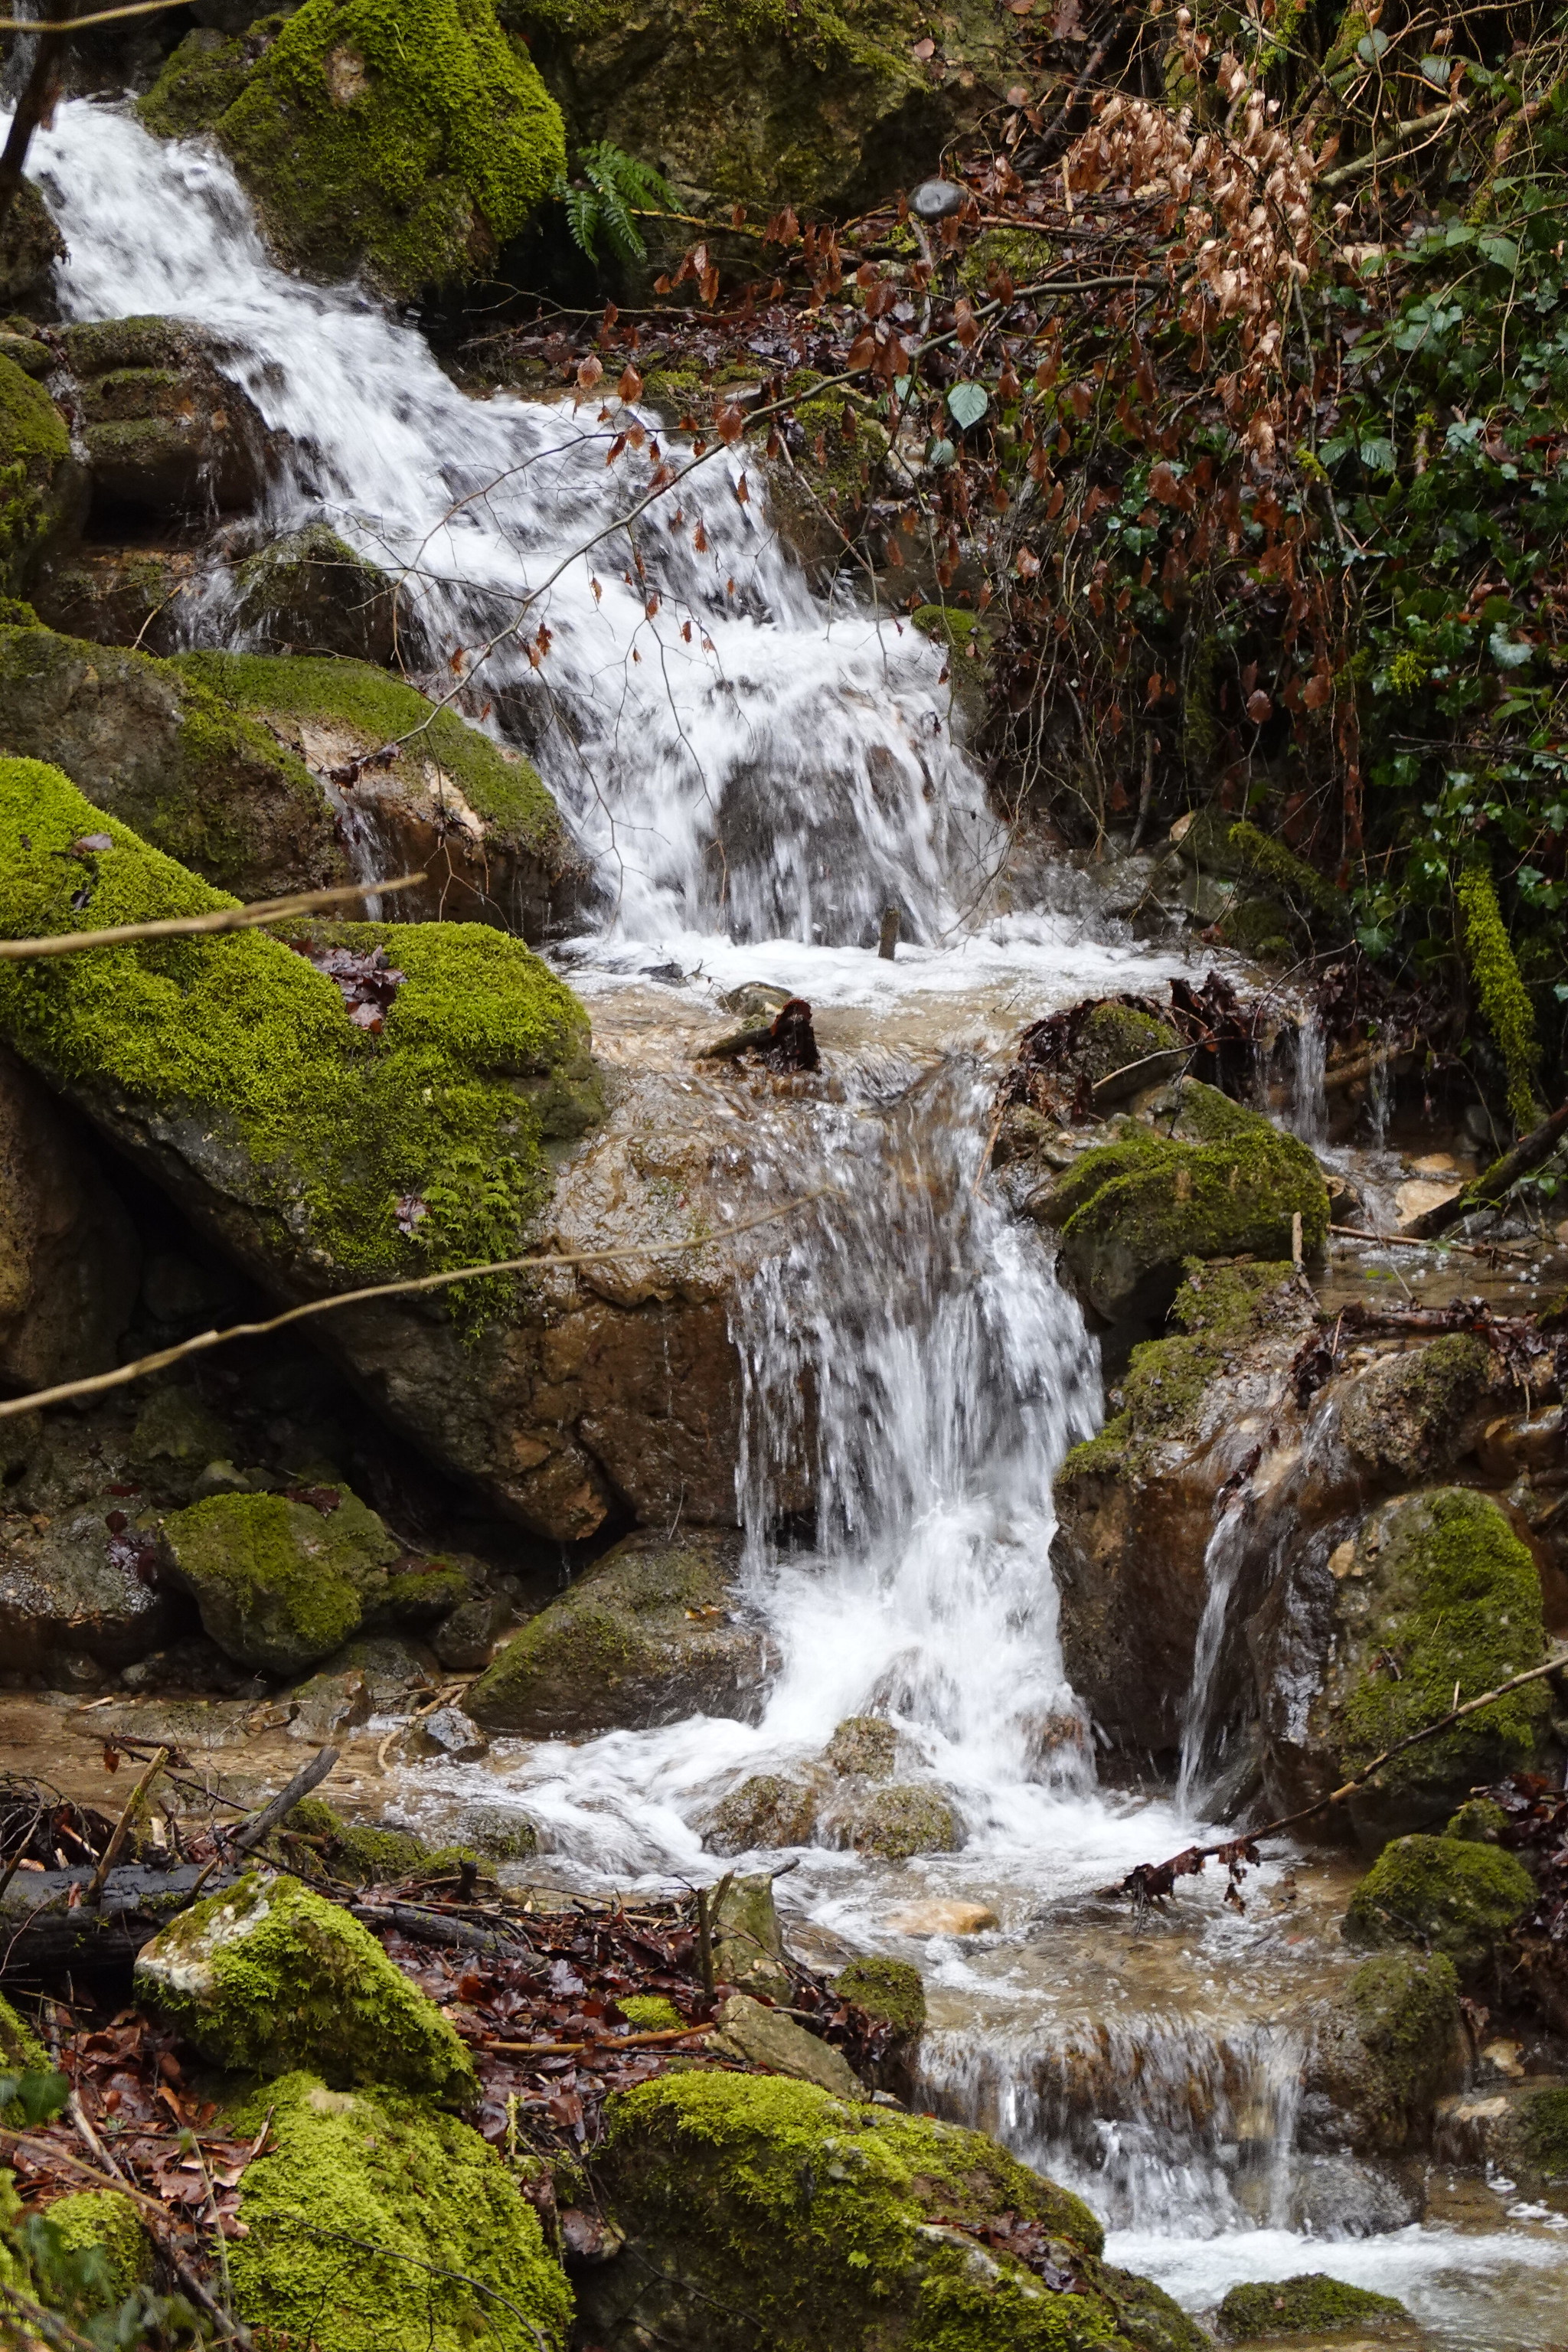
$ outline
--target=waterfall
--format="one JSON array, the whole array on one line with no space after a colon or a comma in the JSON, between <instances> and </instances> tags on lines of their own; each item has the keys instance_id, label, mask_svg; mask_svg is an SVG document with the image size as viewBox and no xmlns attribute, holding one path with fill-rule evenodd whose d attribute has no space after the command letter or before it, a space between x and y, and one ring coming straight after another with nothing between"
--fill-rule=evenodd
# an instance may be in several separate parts
<instances>
[{"instance_id":1,"label":"waterfall","mask_svg":"<svg viewBox=\"0 0 1568 2352\"><path fill-rule=\"evenodd\" d=\"M1210 1534L1205 1554L1205 1600L1194 1646L1194 1662L1184 1712L1177 1796L1178 1806L1185 1808L1197 1795L1199 1776L1212 1732L1217 1675L1227 1623L1230 1601L1247 1553L1247 1495L1245 1487L1227 1500Z\"/></svg>"},{"instance_id":2,"label":"waterfall","mask_svg":"<svg viewBox=\"0 0 1568 2352\"><path fill-rule=\"evenodd\" d=\"M661 459L690 459L654 415L609 399L468 397L441 373L423 339L352 288L318 289L272 266L228 167L205 147L155 142L124 113L77 100L35 142L32 166L70 247L58 284L62 307L75 320L154 313L197 321L222 339L222 362L283 442L268 522L277 531L321 517L358 551L405 581L447 687L466 668L463 709L526 742L596 866L609 926L648 941L695 931L861 944L897 903L905 938L932 939L982 894L1000 839L977 772L953 740L941 652L903 621L817 600L774 529L755 449L721 450L629 525ZM611 452L632 426L644 446ZM211 641L212 597L197 614Z\"/></svg>"},{"instance_id":3,"label":"waterfall","mask_svg":"<svg viewBox=\"0 0 1568 2352\"><path fill-rule=\"evenodd\" d=\"M1288 1117L1291 1130L1311 1147L1320 1147L1327 1137L1327 1098L1324 1085L1327 1063L1327 1035L1315 1007L1304 1010L1295 1034L1291 1097Z\"/></svg>"}]
</instances>

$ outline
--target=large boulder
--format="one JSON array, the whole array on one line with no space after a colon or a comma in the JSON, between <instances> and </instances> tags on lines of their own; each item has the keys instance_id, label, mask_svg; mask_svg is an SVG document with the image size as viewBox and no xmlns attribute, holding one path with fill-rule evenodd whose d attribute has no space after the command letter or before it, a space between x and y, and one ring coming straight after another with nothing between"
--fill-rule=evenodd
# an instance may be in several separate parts
<instances>
[{"instance_id":1,"label":"large boulder","mask_svg":"<svg viewBox=\"0 0 1568 2352\"><path fill-rule=\"evenodd\" d=\"M386 903L403 919L445 915L489 921L540 938L574 882L578 865L555 806L531 766L370 665L323 659L199 655L167 661L24 625L0 628L0 749L62 767L87 796L218 887L255 898L353 879L354 869L344 835L357 833L383 873L426 871L426 887ZM418 730L416 742L348 782L355 761Z\"/></svg>"},{"instance_id":2,"label":"large boulder","mask_svg":"<svg viewBox=\"0 0 1568 2352\"><path fill-rule=\"evenodd\" d=\"M542 2225L498 2153L469 2126L382 2084L345 2092L302 2071L268 2084L228 2122L237 2136L266 2145L244 2172L238 2211L245 2233L226 2250L235 2311L263 2342L309 2344L321 2352L468 2352L477 2341L497 2352L564 2352L573 2305L572 2290L544 2246Z\"/></svg>"},{"instance_id":3,"label":"large boulder","mask_svg":"<svg viewBox=\"0 0 1568 2352\"><path fill-rule=\"evenodd\" d=\"M1212 1087L1190 1081L1179 1087L1174 1119L1153 1126L1129 1119L1117 1140L1084 1151L1065 1174L1030 1197L1026 1213L1060 1234L1062 1268L1076 1292L1095 1313L1110 1322L1157 1316L1170 1305L1185 1261L1248 1255L1276 1258L1290 1255L1296 1218L1303 1252L1321 1250L1329 1228L1328 1195L1319 1165L1306 1146Z\"/></svg>"},{"instance_id":4,"label":"large boulder","mask_svg":"<svg viewBox=\"0 0 1568 2352\"><path fill-rule=\"evenodd\" d=\"M36 185L25 178L16 188L0 230L0 314L27 311L45 318L56 315L51 286L55 264L66 256L66 245Z\"/></svg>"},{"instance_id":5,"label":"large boulder","mask_svg":"<svg viewBox=\"0 0 1568 2352\"><path fill-rule=\"evenodd\" d=\"M319 2071L331 2084L387 2084L457 2105L475 2095L477 2084L469 2056L442 2012L387 1957L375 1938L345 1911L292 1878L257 1871L184 1911L140 1950L134 1966L136 1995L215 2063L230 2072L281 2075L304 2066Z\"/></svg>"},{"instance_id":6,"label":"large boulder","mask_svg":"<svg viewBox=\"0 0 1568 2352\"><path fill-rule=\"evenodd\" d=\"M1474 1977L1485 1968L1501 1939L1531 1909L1536 1899L1535 1881L1516 1856L1466 1838L1411 1834L1389 1843L1353 1893L1342 1924L1346 1941L1364 1948L1411 1945L1448 1957L1460 1977Z\"/></svg>"},{"instance_id":7,"label":"large boulder","mask_svg":"<svg viewBox=\"0 0 1568 2352\"><path fill-rule=\"evenodd\" d=\"M1320 2004L1306 2021L1309 2052L1302 2071L1299 2144L1310 2153L1393 2157L1424 2147L1440 2097L1464 2079L1468 2055L1454 1964L1447 1956L1399 1947L1375 1953L1359 1965L1342 1993Z\"/></svg>"},{"instance_id":8,"label":"large boulder","mask_svg":"<svg viewBox=\"0 0 1568 2352\"><path fill-rule=\"evenodd\" d=\"M1287 2341L1293 2337L1321 2338L1352 2334L1358 2345L1366 2339L1413 2334L1413 2323L1406 2306L1397 2299L1341 2281L1320 2272L1297 2274L1279 2282L1245 2283L1229 2289L1220 2305L1215 2323L1217 2336L1226 2343Z\"/></svg>"},{"instance_id":9,"label":"large boulder","mask_svg":"<svg viewBox=\"0 0 1568 2352\"><path fill-rule=\"evenodd\" d=\"M708 213L738 202L769 211L791 203L802 211L854 211L874 205L929 172L948 140L983 112L986 93L1005 88L1018 73L1018 51L1007 20L977 0L961 0L940 19L941 58L928 67L914 53L931 23L909 0L847 0L844 7L772 5L741 16L708 0L688 8L668 0L590 0L563 8L542 0L500 0L503 20L523 31L580 143L605 138L667 175L690 211Z\"/></svg>"},{"instance_id":10,"label":"large boulder","mask_svg":"<svg viewBox=\"0 0 1568 2352\"><path fill-rule=\"evenodd\" d=\"M220 365L226 347L212 331L187 321L153 315L67 326L58 336L76 380L82 436L91 472L93 513L100 525L106 516L178 518L192 520L257 506L266 488L271 437L255 404Z\"/></svg>"},{"instance_id":11,"label":"large boulder","mask_svg":"<svg viewBox=\"0 0 1568 2352\"><path fill-rule=\"evenodd\" d=\"M85 501L84 475L72 451L68 425L45 388L10 357L0 354L0 600L24 593L46 544L78 521Z\"/></svg>"},{"instance_id":12,"label":"large boulder","mask_svg":"<svg viewBox=\"0 0 1568 2352\"><path fill-rule=\"evenodd\" d=\"M45 1089L13 1055L0 1047L0 1384L16 1393L102 1371L115 1363L138 1287L141 1252L131 1219L89 1151Z\"/></svg>"},{"instance_id":13,"label":"large boulder","mask_svg":"<svg viewBox=\"0 0 1568 2352\"><path fill-rule=\"evenodd\" d=\"M482 275L563 173L566 154L561 116L524 49L504 35L486 0L308 0L295 14L266 17L229 42L199 30L180 45L142 107L142 121L160 136L212 132L256 201L269 242L283 261L326 278L358 271L395 298Z\"/></svg>"},{"instance_id":14,"label":"large boulder","mask_svg":"<svg viewBox=\"0 0 1568 2352\"><path fill-rule=\"evenodd\" d=\"M1198 2352L1207 2339L1159 2288L1101 2263L1102 2231L1087 2207L973 2131L837 2097L814 2084L765 2075L672 2074L613 2098L595 2169L599 2189L626 2241L615 2256L582 2281L582 2317L605 2352L629 2352L652 2341L719 2352L753 2352L757 2343L831 2352L897 2352L900 2347L973 2342L995 2352L1117 2342L1139 2352Z\"/></svg>"},{"instance_id":15,"label":"large boulder","mask_svg":"<svg viewBox=\"0 0 1568 2352\"><path fill-rule=\"evenodd\" d=\"M728 1532L693 1530L673 1538L645 1531L624 1539L584 1574L564 1597L531 1618L468 1691L466 1703L476 1722L530 1738L577 1738L616 1727L638 1728L701 1713L753 1719L760 1707L770 1648L762 1627L747 1616L737 1588L741 1538Z\"/></svg>"},{"instance_id":16,"label":"large boulder","mask_svg":"<svg viewBox=\"0 0 1568 2352\"><path fill-rule=\"evenodd\" d=\"M166 1520L162 1530L161 1560L165 1574L195 1600L206 1634L236 1661L281 1675L297 1674L329 1656L366 1625L432 1622L467 1598L468 1580L449 1563L408 1553L374 1512L347 1489L317 1487L289 1494L234 1493L209 1496Z\"/></svg>"}]
</instances>

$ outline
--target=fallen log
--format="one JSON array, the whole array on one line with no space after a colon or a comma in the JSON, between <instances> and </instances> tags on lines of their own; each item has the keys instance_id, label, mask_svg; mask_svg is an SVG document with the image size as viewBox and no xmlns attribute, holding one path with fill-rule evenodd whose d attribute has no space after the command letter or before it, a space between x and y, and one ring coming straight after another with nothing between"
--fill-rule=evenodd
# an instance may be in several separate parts
<instances>
[{"instance_id":1,"label":"fallen log","mask_svg":"<svg viewBox=\"0 0 1568 2352\"><path fill-rule=\"evenodd\" d=\"M207 1865L182 1864L162 1871L137 1864L115 1867L105 1875L96 1905L87 1899L96 1872L90 1867L49 1871L19 1871L0 1900L0 1978L52 1976L68 1968L91 1972L128 1966L145 1943L196 1896L235 1881L242 1873L231 1868L214 1874Z\"/></svg>"},{"instance_id":2,"label":"fallen log","mask_svg":"<svg viewBox=\"0 0 1568 2352\"><path fill-rule=\"evenodd\" d=\"M1568 1128L1568 1105L1567 1101L1462 1191L1413 1219L1405 1230L1412 1236L1429 1240L1475 1211L1495 1205L1516 1181L1546 1160Z\"/></svg>"}]
</instances>

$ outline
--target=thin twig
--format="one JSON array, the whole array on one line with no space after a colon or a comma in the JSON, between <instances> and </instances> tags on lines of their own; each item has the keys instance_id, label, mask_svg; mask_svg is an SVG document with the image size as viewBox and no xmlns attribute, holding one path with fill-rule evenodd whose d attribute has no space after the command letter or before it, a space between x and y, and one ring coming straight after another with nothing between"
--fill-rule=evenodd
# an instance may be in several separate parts
<instances>
[{"instance_id":1,"label":"thin twig","mask_svg":"<svg viewBox=\"0 0 1568 2352\"><path fill-rule=\"evenodd\" d=\"M100 1393L151 1374L187 1357L238 1339L264 1336L307 1318L342 1307L391 1297L426 1293L463 1281L535 1270L626 1261L653 1261L710 1248L778 1221L817 1200L838 1195L838 1187L826 1184L775 1209L700 1238L572 1254L547 1254L470 1265L343 1292L293 1307L270 1319L210 1331L110 1371L0 1402L0 1422L82 1395Z\"/></svg>"},{"instance_id":2,"label":"thin twig","mask_svg":"<svg viewBox=\"0 0 1568 2352\"><path fill-rule=\"evenodd\" d=\"M104 24L164 11L185 4L185 0L131 0L131 4L62 20L41 21L15 18L0 19L0 31L22 34L68 34Z\"/></svg>"},{"instance_id":3,"label":"thin twig","mask_svg":"<svg viewBox=\"0 0 1568 2352\"><path fill-rule=\"evenodd\" d=\"M329 1745L321 1748L305 1767L292 1778L284 1789L227 1835L227 1841L237 1852L246 1853L261 1841L293 1808L328 1776L340 1758L341 1749Z\"/></svg>"},{"instance_id":4,"label":"thin twig","mask_svg":"<svg viewBox=\"0 0 1568 2352\"><path fill-rule=\"evenodd\" d=\"M134 1786L95 1869L94 1875L84 1892L82 1900L85 1907L95 1908L100 1904L106 1881L121 1848L134 1816L151 1785L170 1759L171 1749L160 1746Z\"/></svg>"},{"instance_id":5,"label":"thin twig","mask_svg":"<svg viewBox=\"0 0 1568 2352\"><path fill-rule=\"evenodd\" d=\"M1364 1230L1331 1224L1330 1234L1374 1244L1381 1247L1404 1246L1415 1248L1454 1250L1485 1258L1501 1257L1522 1263L1530 1262L1527 1253L1510 1250L1498 1244L1476 1244L1444 1240L1439 1237L1426 1239L1405 1234L1384 1235Z\"/></svg>"},{"instance_id":6,"label":"thin twig","mask_svg":"<svg viewBox=\"0 0 1568 2352\"><path fill-rule=\"evenodd\" d=\"M166 919L91 931L66 932L19 940L0 940L0 960L30 960L161 939L228 932L302 914L330 905L405 890L426 881L425 873L414 873L385 881L370 881L328 887L184 918Z\"/></svg>"}]
</instances>

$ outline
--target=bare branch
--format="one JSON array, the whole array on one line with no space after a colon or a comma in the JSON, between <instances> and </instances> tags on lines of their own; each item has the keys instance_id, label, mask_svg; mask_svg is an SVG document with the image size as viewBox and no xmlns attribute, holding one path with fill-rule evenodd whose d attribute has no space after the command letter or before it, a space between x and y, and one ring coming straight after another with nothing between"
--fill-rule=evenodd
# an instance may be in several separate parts
<instances>
[{"instance_id":1,"label":"bare branch","mask_svg":"<svg viewBox=\"0 0 1568 2352\"><path fill-rule=\"evenodd\" d=\"M33 960L84 950L168 938L224 933L305 914L327 906L403 891L424 883L427 877L422 871L392 879L336 886L184 918L167 919L92 931L66 932L21 940L0 940L0 960Z\"/></svg>"}]
</instances>

